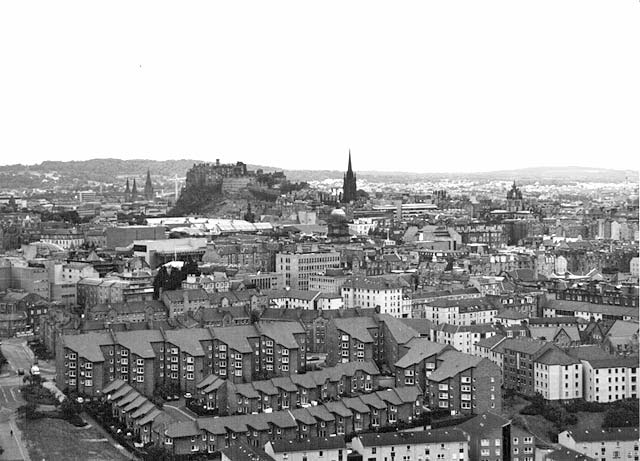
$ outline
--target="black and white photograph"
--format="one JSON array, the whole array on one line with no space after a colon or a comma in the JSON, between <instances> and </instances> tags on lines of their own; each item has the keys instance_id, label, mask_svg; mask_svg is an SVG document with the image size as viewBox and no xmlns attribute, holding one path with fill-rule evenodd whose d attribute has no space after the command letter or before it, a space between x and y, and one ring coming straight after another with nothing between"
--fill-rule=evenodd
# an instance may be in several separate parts
<instances>
[{"instance_id":1,"label":"black and white photograph","mask_svg":"<svg viewBox=\"0 0 640 461\"><path fill-rule=\"evenodd\" d=\"M639 394L640 2L603 0L295 1L6 1L0 3L0 461L639 461Z\"/></svg>"}]
</instances>

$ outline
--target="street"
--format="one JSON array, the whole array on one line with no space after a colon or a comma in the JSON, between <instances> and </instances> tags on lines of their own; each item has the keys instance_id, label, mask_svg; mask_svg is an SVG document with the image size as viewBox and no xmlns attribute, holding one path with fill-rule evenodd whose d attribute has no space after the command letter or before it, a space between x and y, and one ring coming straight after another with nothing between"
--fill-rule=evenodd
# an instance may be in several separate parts
<instances>
[{"instance_id":1,"label":"street","mask_svg":"<svg viewBox=\"0 0 640 461\"><path fill-rule=\"evenodd\" d=\"M25 377L18 375L18 369L23 369L27 375L35 359L24 338L2 339L1 349L8 362L0 372L0 445L6 450L0 456L0 460L28 460L29 456L21 436L22 436L15 422L16 415L15 410L25 403L19 391ZM52 380L55 375L55 369L51 364L40 362L42 376Z\"/></svg>"}]
</instances>

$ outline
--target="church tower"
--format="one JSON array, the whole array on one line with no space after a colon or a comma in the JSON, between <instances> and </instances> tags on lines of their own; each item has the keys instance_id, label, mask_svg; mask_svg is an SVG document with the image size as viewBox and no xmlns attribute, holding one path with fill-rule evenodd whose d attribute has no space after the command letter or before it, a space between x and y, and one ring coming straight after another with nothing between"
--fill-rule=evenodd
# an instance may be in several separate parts
<instances>
[{"instance_id":1,"label":"church tower","mask_svg":"<svg viewBox=\"0 0 640 461\"><path fill-rule=\"evenodd\" d=\"M524 203L522 193L517 186L514 180L511 190L508 191L507 196L507 211L512 212L524 211Z\"/></svg>"},{"instance_id":2,"label":"church tower","mask_svg":"<svg viewBox=\"0 0 640 461\"><path fill-rule=\"evenodd\" d=\"M343 187L342 203L348 203L356 200L356 193L357 189L356 184L356 176L353 172L352 167L351 154L349 149L348 169L344 176Z\"/></svg>"},{"instance_id":3,"label":"church tower","mask_svg":"<svg viewBox=\"0 0 640 461\"><path fill-rule=\"evenodd\" d=\"M138 192L137 191L136 179L134 177L133 182L133 184L131 192L131 202L135 202L137 199Z\"/></svg>"},{"instance_id":4,"label":"church tower","mask_svg":"<svg viewBox=\"0 0 640 461\"><path fill-rule=\"evenodd\" d=\"M149 169L148 168L147 174L146 181L144 189L144 196L146 201L153 201L154 197L154 191Z\"/></svg>"},{"instance_id":5,"label":"church tower","mask_svg":"<svg viewBox=\"0 0 640 461\"><path fill-rule=\"evenodd\" d=\"M124 201L126 202L130 201L130 196L131 192L130 187L129 180L127 177L126 185L124 193Z\"/></svg>"}]
</instances>

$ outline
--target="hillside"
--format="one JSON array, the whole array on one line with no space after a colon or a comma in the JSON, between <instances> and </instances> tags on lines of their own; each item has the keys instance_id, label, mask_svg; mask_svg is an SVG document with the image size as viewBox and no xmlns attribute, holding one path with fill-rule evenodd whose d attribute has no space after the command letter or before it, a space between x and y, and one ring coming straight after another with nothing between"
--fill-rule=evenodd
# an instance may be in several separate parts
<instances>
[{"instance_id":1,"label":"hillside","mask_svg":"<svg viewBox=\"0 0 640 461\"><path fill-rule=\"evenodd\" d=\"M12 165L0 166L0 184L2 188L36 188L49 189L55 186L61 186L81 188L90 182L123 184L126 177L144 178L148 168L151 172L155 182L167 182L176 175L183 178L187 170L200 161L186 159L162 161L139 159L126 160L118 159L92 159L84 161L47 161L34 165ZM475 173L426 173L402 172L356 171L359 178L377 182L419 181L449 179L500 180L510 180L552 182L560 181L607 182L638 181L638 171L574 167L531 168ZM262 169L266 172L283 171L291 181L306 181L343 178L344 171L335 170L283 170L268 166L248 165L249 169Z\"/></svg>"}]
</instances>

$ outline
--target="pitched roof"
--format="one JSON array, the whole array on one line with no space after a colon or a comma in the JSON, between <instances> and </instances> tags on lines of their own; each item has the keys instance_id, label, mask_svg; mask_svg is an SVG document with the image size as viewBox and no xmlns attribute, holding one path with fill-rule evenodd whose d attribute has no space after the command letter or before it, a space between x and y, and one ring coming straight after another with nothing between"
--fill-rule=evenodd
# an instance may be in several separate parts
<instances>
[{"instance_id":1,"label":"pitched roof","mask_svg":"<svg viewBox=\"0 0 640 461\"><path fill-rule=\"evenodd\" d=\"M549 365L557 365L566 366L570 365L579 364L580 361L572 357L556 347L546 349L541 355L537 357L535 361L538 363Z\"/></svg>"},{"instance_id":2,"label":"pitched roof","mask_svg":"<svg viewBox=\"0 0 640 461\"><path fill-rule=\"evenodd\" d=\"M487 433L489 431L500 428L511 422L503 417L491 412L486 412L457 425L458 428L468 433L473 437L477 437Z\"/></svg>"},{"instance_id":3,"label":"pitched roof","mask_svg":"<svg viewBox=\"0 0 640 461\"><path fill-rule=\"evenodd\" d=\"M398 344L405 344L415 337L419 336L418 332L400 320L388 314L380 314L378 317L386 326L390 333Z\"/></svg>"},{"instance_id":4,"label":"pitched roof","mask_svg":"<svg viewBox=\"0 0 640 461\"><path fill-rule=\"evenodd\" d=\"M119 344L128 349L131 353L143 358L154 358L155 354L151 345L152 342L163 342L163 337L160 330L141 330L139 331L115 332L114 334Z\"/></svg>"},{"instance_id":5,"label":"pitched roof","mask_svg":"<svg viewBox=\"0 0 640 461\"><path fill-rule=\"evenodd\" d=\"M385 409L386 405L378 395L374 393L366 393L368 394L363 394L359 396L360 400L366 405L376 409Z\"/></svg>"},{"instance_id":6,"label":"pitched roof","mask_svg":"<svg viewBox=\"0 0 640 461\"><path fill-rule=\"evenodd\" d=\"M565 431L569 435L577 442L589 442L612 441L638 441L639 437L639 431L637 427L623 427L621 428L599 429L593 429L571 430Z\"/></svg>"},{"instance_id":7,"label":"pitched roof","mask_svg":"<svg viewBox=\"0 0 640 461\"><path fill-rule=\"evenodd\" d=\"M259 334L254 325L239 325L241 326L223 327L214 327L210 329L213 337L226 344L231 349L233 349L241 353L252 353L253 350L248 342L248 338L253 337L259 337Z\"/></svg>"},{"instance_id":8,"label":"pitched roof","mask_svg":"<svg viewBox=\"0 0 640 461\"><path fill-rule=\"evenodd\" d=\"M348 417L353 415L352 411L346 407L342 401L329 401L324 403L324 407L331 413L336 414L342 417Z\"/></svg>"},{"instance_id":9,"label":"pitched roof","mask_svg":"<svg viewBox=\"0 0 640 461\"><path fill-rule=\"evenodd\" d=\"M369 317L354 317L352 318L337 318L333 319L334 324L337 329L364 343L372 343L373 339L368 329L376 329L379 327L373 318Z\"/></svg>"},{"instance_id":10,"label":"pitched roof","mask_svg":"<svg viewBox=\"0 0 640 461\"><path fill-rule=\"evenodd\" d=\"M425 338L415 338L408 343L409 349L406 354L401 357L395 364L396 367L405 368L419 363L426 358L439 354L439 353L450 346L430 341Z\"/></svg>"},{"instance_id":11,"label":"pitched roof","mask_svg":"<svg viewBox=\"0 0 640 461\"><path fill-rule=\"evenodd\" d=\"M328 437L324 438L318 437L307 438L309 439L297 440L276 440L270 441L274 452L277 453L309 452L323 450L346 448L346 443L344 437Z\"/></svg>"},{"instance_id":12,"label":"pitched roof","mask_svg":"<svg viewBox=\"0 0 640 461\"><path fill-rule=\"evenodd\" d=\"M297 408L299 409L292 410L291 413L295 420L307 425L312 425L316 423L316 420L306 408Z\"/></svg>"},{"instance_id":13,"label":"pitched roof","mask_svg":"<svg viewBox=\"0 0 640 461\"><path fill-rule=\"evenodd\" d=\"M269 337L278 345L291 349L295 349L300 348L295 338L294 334L305 334L305 331L302 325L298 322L259 322L256 326L258 331L263 335Z\"/></svg>"},{"instance_id":14,"label":"pitched roof","mask_svg":"<svg viewBox=\"0 0 640 461\"><path fill-rule=\"evenodd\" d=\"M478 366L484 359L480 357L467 354L454 350L446 351L438 357L438 365L428 378L429 380L438 381L450 378L470 368Z\"/></svg>"},{"instance_id":15,"label":"pitched roof","mask_svg":"<svg viewBox=\"0 0 640 461\"><path fill-rule=\"evenodd\" d=\"M442 428L440 429L433 429L424 431L406 432L365 433L356 436L365 447L393 446L432 443L455 442L464 442L468 440L466 434L461 430L457 428Z\"/></svg>"}]
</instances>

